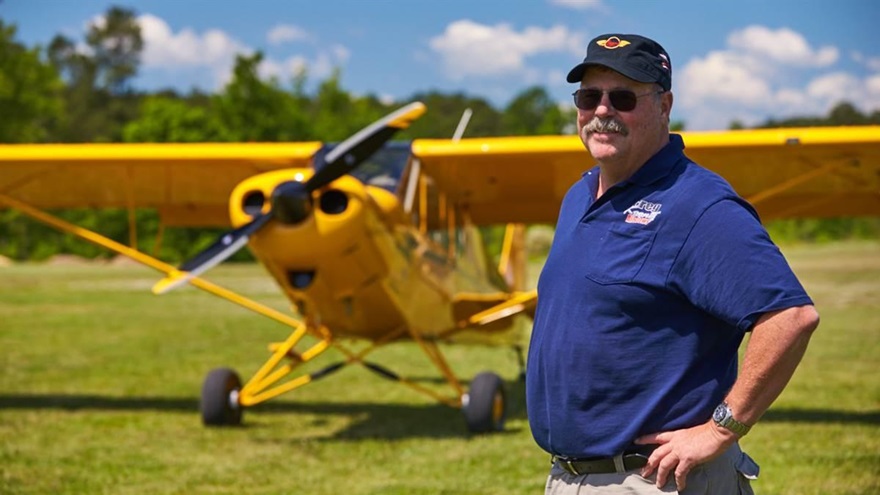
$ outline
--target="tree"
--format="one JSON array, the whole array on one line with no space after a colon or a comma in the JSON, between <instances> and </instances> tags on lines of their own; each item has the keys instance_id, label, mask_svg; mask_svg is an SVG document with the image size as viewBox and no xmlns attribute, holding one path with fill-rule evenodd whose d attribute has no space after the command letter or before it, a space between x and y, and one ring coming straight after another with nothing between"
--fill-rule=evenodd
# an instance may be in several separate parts
<instances>
[{"instance_id":1,"label":"tree","mask_svg":"<svg viewBox=\"0 0 880 495\"><path fill-rule=\"evenodd\" d=\"M756 127L760 128L793 127L830 126L859 125L876 125L880 124L880 110L875 110L869 115L863 114L852 104L844 101L839 103L830 110L829 114L825 117L793 117L781 120L769 119Z\"/></svg>"},{"instance_id":2,"label":"tree","mask_svg":"<svg viewBox=\"0 0 880 495\"><path fill-rule=\"evenodd\" d=\"M220 117L234 140L243 141L291 141L315 139L305 110L298 105L293 95L280 88L276 80L263 81L258 74L258 68L263 59L262 52L256 52L252 55L237 55L233 72L233 78L225 87L222 93L214 99Z\"/></svg>"},{"instance_id":3,"label":"tree","mask_svg":"<svg viewBox=\"0 0 880 495\"><path fill-rule=\"evenodd\" d=\"M512 135L549 135L560 134L570 121L566 119L558 104L552 100L544 88L535 86L523 91L511 101L504 111L502 118L502 122L505 134Z\"/></svg>"},{"instance_id":4,"label":"tree","mask_svg":"<svg viewBox=\"0 0 880 495\"><path fill-rule=\"evenodd\" d=\"M126 124L123 130L123 139L127 142L225 142L232 141L234 134L224 123L210 105L201 105L168 96L150 96L143 100L139 118Z\"/></svg>"},{"instance_id":5,"label":"tree","mask_svg":"<svg viewBox=\"0 0 880 495\"><path fill-rule=\"evenodd\" d=\"M110 8L100 21L92 24L86 37L87 42L94 52L93 58L97 70L100 87L114 94L123 92L129 79L137 73L141 52L143 48L143 41L134 11L114 6Z\"/></svg>"},{"instance_id":6,"label":"tree","mask_svg":"<svg viewBox=\"0 0 880 495\"><path fill-rule=\"evenodd\" d=\"M71 39L59 34L52 39L48 47L48 56L50 61L57 71L66 81L69 85L78 83L82 81L90 88L94 86L96 69L94 62L91 58L77 51L75 44Z\"/></svg>"},{"instance_id":7,"label":"tree","mask_svg":"<svg viewBox=\"0 0 880 495\"><path fill-rule=\"evenodd\" d=\"M143 46L140 30L133 11L112 6L100 21L91 25L86 37L89 50L78 50L74 41L62 35L55 35L48 48L49 59L66 83L64 98L66 109L65 119L51 129L52 140L66 142L109 142L122 140L122 127L129 121L137 117L140 96L127 88L128 80L135 75Z\"/></svg>"},{"instance_id":8,"label":"tree","mask_svg":"<svg viewBox=\"0 0 880 495\"><path fill-rule=\"evenodd\" d=\"M827 120L829 125L866 125L870 124L867 117L860 112L849 102L842 102L834 107L830 112Z\"/></svg>"},{"instance_id":9,"label":"tree","mask_svg":"<svg viewBox=\"0 0 880 495\"><path fill-rule=\"evenodd\" d=\"M48 136L46 128L61 117L63 106L61 96L62 82L50 63L41 59L39 47L29 49L14 39L17 31L15 25L7 25L0 19L0 117L0 142L11 143L40 142L46 140Z\"/></svg>"},{"instance_id":10,"label":"tree","mask_svg":"<svg viewBox=\"0 0 880 495\"><path fill-rule=\"evenodd\" d=\"M321 82L313 101L310 114L316 138L326 141L337 142L345 139L376 120L392 110L392 106L383 104L377 97L371 95L355 97L341 87L341 70L337 67L328 78Z\"/></svg>"},{"instance_id":11,"label":"tree","mask_svg":"<svg viewBox=\"0 0 880 495\"><path fill-rule=\"evenodd\" d=\"M465 110L470 108L473 113L464 135L466 137L475 137L498 136L502 134L501 115L485 99L467 96L463 93L445 94L434 91L425 93L415 93L409 101L421 101L427 106L428 110L426 117L418 120L405 132L400 135L427 138L448 138L452 137Z\"/></svg>"}]
</instances>

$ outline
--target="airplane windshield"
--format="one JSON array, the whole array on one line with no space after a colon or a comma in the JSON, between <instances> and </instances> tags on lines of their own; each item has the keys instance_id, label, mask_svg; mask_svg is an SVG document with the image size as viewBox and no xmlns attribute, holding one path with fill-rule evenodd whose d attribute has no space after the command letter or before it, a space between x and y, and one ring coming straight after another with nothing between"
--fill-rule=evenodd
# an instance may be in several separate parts
<instances>
[{"instance_id":1,"label":"airplane windshield","mask_svg":"<svg viewBox=\"0 0 880 495\"><path fill-rule=\"evenodd\" d=\"M386 144L350 174L365 184L383 188L391 192L396 192L398 185L411 154L411 143L407 141L397 141ZM337 143L326 145L320 152L326 153L333 149Z\"/></svg>"}]
</instances>

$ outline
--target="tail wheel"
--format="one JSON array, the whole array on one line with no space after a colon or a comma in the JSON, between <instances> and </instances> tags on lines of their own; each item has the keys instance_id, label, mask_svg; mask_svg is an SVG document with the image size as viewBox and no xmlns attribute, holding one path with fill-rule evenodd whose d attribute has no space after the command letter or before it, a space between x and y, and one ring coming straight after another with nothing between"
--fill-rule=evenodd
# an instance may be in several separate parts
<instances>
[{"instance_id":1,"label":"tail wheel","mask_svg":"<svg viewBox=\"0 0 880 495\"><path fill-rule=\"evenodd\" d=\"M202 387L200 408L203 422L205 426L233 426L240 425L242 421L242 409L238 401L238 395L241 388L241 381L238 375L232 370L228 368L219 368L211 371L207 376Z\"/></svg>"},{"instance_id":2,"label":"tail wheel","mask_svg":"<svg viewBox=\"0 0 880 495\"><path fill-rule=\"evenodd\" d=\"M471 383L469 393L465 395L463 402L463 411L468 429L471 433L485 433L503 430L506 411L506 398L502 379L497 375L490 372L482 372L475 377Z\"/></svg>"}]
</instances>

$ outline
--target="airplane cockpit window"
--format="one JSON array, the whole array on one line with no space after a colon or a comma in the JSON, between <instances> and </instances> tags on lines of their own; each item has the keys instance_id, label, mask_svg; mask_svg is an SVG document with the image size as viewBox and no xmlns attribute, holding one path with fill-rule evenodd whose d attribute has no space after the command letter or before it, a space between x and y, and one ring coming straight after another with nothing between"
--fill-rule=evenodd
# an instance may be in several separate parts
<instances>
[{"instance_id":1,"label":"airplane cockpit window","mask_svg":"<svg viewBox=\"0 0 880 495\"><path fill-rule=\"evenodd\" d=\"M402 176L411 154L411 143L407 141L388 142L359 166L350 174L365 184L383 188L393 193L397 191ZM326 144L318 153L326 154L334 148L338 143Z\"/></svg>"}]
</instances>

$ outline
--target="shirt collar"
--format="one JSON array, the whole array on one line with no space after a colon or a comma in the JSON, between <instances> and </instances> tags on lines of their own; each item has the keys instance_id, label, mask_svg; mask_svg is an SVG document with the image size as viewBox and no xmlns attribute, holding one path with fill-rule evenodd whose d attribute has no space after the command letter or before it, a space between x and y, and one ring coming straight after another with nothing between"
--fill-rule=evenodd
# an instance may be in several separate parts
<instances>
[{"instance_id":1,"label":"shirt collar","mask_svg":"<svg viewBox=\"0 0 880 495\"><path fill-rule=\"evenodd\" d=\"M683 151L685 147L682 137L678 134L670 134L668 143L654 155L631 177L620 184L631 183L642 186L648 185L668 175L674 168L680 157L683 157ZM581 174L586 181L592 193L592 198L596 198L600 169L597 165Z\"/></svg>"},{"instance_id":2,"label":"shirt collar","mask_svg":"<svg viewBox=\"0 0 880 495\"><path fill-rule=\"evenodd\" d=\"M648 185L668 175L673 169L679 160L679 158L683 156L684 144L683 140L679 134L670 134L668 143L655 154L626 181L642 186Z\"/></svg>"}]
</instances>

